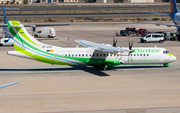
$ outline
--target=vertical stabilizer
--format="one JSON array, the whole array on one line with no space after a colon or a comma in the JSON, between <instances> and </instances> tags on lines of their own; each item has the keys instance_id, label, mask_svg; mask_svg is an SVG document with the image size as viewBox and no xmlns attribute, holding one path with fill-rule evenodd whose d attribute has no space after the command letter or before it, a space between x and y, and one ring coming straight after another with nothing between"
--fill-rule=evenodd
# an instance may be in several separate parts
<instances>
[{"instance_id":1,"label":"vertical stabilizer","mask_svg":"<svg viewBox=\"0 0 180 113\"><path fill-rule=\"evenodd\" d=\"M4 14L4 24L7 24L7 20L6 13L6 9L4 5L3 4Z\"/></svg>"},{"instance_id":2,"label":"vertical stabilizer","mask_svg":"<svg viewBox=\"0 0 180 113\"><path fill-rule=\"evenodd\" d=\"M175 13L179 12L179 9L177 8L176 1L174 0L170 0L171 13Z\"/></svg>"},{"instance_id":3,"label":"vertical stabilizer","mask_svg":"<svg viewBox=\"0 0 180 113\"><path fill-rule=\"evenodd\" d=\"M15 49L16 51L21 50L25 50L27 48L40 48L43 44L37 40L27 32L27 31L22 23L18 21L9 21L7 22L9 29L9 30L13 36L14 44Z\"/></svg>"}]
</instances>

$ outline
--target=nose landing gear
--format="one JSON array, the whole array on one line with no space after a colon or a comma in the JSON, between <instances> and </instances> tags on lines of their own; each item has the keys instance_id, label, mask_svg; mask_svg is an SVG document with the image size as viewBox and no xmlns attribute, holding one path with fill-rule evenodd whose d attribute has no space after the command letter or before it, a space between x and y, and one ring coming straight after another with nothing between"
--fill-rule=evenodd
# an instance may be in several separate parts
<instances>
[{"instance_id":1,"label":"nose landing gear","mask_svg":"<svg viewBox=\"0 0 180 113\"><path fill-rule=\"evenodd\" d=\"M169 64L167 63L162 65L164 65L164 67L169 67Z\"/></svg>"}]
</instances>

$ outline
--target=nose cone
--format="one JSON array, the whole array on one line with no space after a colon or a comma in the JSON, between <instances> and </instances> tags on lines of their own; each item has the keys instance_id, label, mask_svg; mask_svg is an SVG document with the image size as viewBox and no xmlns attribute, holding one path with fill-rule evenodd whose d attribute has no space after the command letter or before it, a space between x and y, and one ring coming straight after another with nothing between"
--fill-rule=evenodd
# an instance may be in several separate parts
<instances>
[{"instance_id":1,"label":"nose cone","mask_svg":"<svg viewBox=\"0 0 180 113\"><path fill-rule=\"evenodd\" d=\"M176 56L170 53L167 54L171 56L171 61L175 61L177 59Z\"/></svg>"},{"instance_id":2,"label":"nose cone","mask_svg":"<svg viewBox=\"0 0 180 113\"><path fill-rule=\"evenodd\" d=\"M173 61L175 61L177 59L174 55L173 57Z\"/></svg>"}]
</instances>

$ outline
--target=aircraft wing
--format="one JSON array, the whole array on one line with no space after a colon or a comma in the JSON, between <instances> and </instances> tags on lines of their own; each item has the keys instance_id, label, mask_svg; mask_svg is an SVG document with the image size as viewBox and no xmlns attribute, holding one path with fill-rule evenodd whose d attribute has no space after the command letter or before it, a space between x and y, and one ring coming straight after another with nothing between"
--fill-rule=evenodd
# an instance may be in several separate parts
<instances>
[{"instance_id":1,"label":"aircraft wing","mask_svg":"<svg viewBox=\"0 0 180 113\"><path fill-rule=\"evenodd\" d=\"M70 24L35 24L33 25L24 25L24 27L29 27L34 26L38 27L49 26L70 26ZM0 27L8 27L8 25L6 24L1 24Z\"/></svg>"},{"instance_id":2,"label":"aircraft wing","mask_svg":"<svg viewBox=\"0 0 180 113\"><path fill-rule=\"evenodd\" d=\"M116 54L120 52L121 53L126 53L124 52L128 53L132 50L127 49L123 49L119 47L114 47L111 45L103 44L95 43L90 41L82 40L75 40L78 44L84 47L88 47L86 48L90 47L95 48L97 50L110 53Z\"/></svg>"},{"instance_id":3,"label":"aircraft wing","mask_svg":"<svg viewBox=\"0 0 180 113\"><path fill-rule=\"evenodd\" d=\"M172 27L170 26L175 27L180 27L180 25L171 24L159 23L148 22L136 21L123 21L126 22L138 23L147 24L155 24L157 26L164 25L168 27Z\"/></svg>"},{"instance_id":4,"label":"aircraft wing","mask_svg":"<svg viewBox=\"0 0 180 113\"><path fill-rule=\"evenodd\" d=\"M37 27L52 26L70 26L70 24L32 24L35 25ZM33 25L24 25L24 27L31 27Z\"/></svg>"},{"instance_id":5,"label":"aircraft wing","mask_svg":"<svg viewBox=\"0 0 180 113\"><path fill-rule=\"evenodd\" d=\"M170 26L176 27L180 27L180 25L171 24L159 23L148 22L136 21L125 21L122 17L120 11L119 14L121 16L121 20L125 22L139 23L144 24L155 24L157 26L164 25L168 27L172 27ZM150 12L149 13L162 14L167 15L163 13ZM168 13L168 15L169 15L169 14Z\"/></svg>"},{"instance_id":6,"label":"aircraft wing","mask_svg":"<svg viewBox=\"0 0 180 113\"><path fill-rule=\"evenodd\" d=\"M162 15L170 16L170 14L163 13L155 12L146 12L149 13Z\"/></svg>"},{"instance_id":7,"label":"aircraft wing","mask_svg":"<svg viewBox=\"0 0 180 113\"><path fill-rule=\"evenodd\" d=\"M6 87L12 85L19 83L19 81L14 81L16 82L12 82L5 84L0 85L0 88Z\"/></svg>"}]
</instances>

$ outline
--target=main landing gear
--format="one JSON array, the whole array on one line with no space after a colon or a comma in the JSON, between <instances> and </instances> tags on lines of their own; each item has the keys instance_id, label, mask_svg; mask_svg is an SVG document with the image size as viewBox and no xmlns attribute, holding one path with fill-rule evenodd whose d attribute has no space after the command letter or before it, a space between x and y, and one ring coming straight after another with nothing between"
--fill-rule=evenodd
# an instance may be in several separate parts
<instances>
[{"instance_id":1,"label":"main landing gear","mask_svg":"<svg viewBox=\"0 0 180 113\"><path fill-rule=\"evenodd\" d=\"M169 64L167 63L162 65L164 65L164 67L169 67Z\"/></svg>"},{"instance_id":2,"label":"main landing gear","mask_svg":"<svg viewBox=\"0 0 180 113\"><path fill-rule=\"evenodd\" d=\"M104 66L94 66L94 69L100 69L104 71L107 70L108 66L106 65L102 65Z\"/></svg>"}]
</instances>

